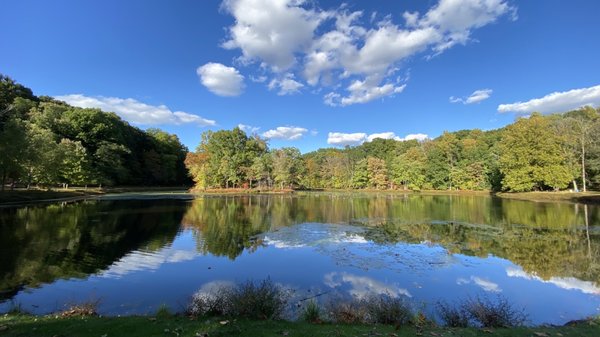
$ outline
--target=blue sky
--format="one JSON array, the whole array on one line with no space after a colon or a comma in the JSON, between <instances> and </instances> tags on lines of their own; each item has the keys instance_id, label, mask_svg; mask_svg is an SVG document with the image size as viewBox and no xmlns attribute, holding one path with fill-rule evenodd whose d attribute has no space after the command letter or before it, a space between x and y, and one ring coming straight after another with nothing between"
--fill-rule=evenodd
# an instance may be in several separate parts
<instances>
[{"instance_id":1,"label":"blue sky","mask_svg":"<svg viewBox=\"0 0 600 337\"><path fill-rule=\"evenodd\" d=\"M240 124L270 140L271 147L294 146L305 152L327 146L355 145L376 137L403 139L439 136L443 132L470 128L495 129L533 111L558 112L588 104L600 106L600 1L433 0L429 1L235 0L172 1L144 0L129 1L3 0L0 16L0 72L33 89L35 94L54 96L75 105L115 111L131 123L142 128L158 127L178 135L184 144L194 150L204 130L230 129Z\"/></svg>"}]
</instances>

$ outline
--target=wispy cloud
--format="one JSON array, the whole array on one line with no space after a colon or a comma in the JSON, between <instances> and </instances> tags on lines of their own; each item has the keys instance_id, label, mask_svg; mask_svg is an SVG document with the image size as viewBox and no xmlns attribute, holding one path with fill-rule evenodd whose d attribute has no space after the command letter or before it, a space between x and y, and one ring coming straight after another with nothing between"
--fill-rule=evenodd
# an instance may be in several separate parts
<instances>
[{"instance_id":1,"label":"wispy cloud","mask_svg":"<svg viewBox=\"0 0 600 337\"><path fill-rule=\"evenodd\" d=\"M554 92L540 98L536 98L525 102L519 102L508 104L499 104L498 111L502 113L511 112L525 114L529 114L533 112L547 113L564 112L582 107L587 105L595 107L600 106L600 85L590 87L577 89L561 92Z\"/></svg>"},{"instance_id":2,"label":"wispy cloud","mask_svg":"<svg viewBox=\"0 0 600 337\"><path fill-rule=\"evenodd\" d=\"M482 89L474 91L471 95L463 98L451 96L448 100L452 103L456 103L471 104L478 103L487 99L491 96L493 90L489 89Z\"/></svg>"},{"instance_id":3,"label":"wispy cloud","mask_svg":"<svg viewBox=\"0 0 600 337\"><path fill-rule=\"evenodd\" d=\"M97 108L109 112L114 112L122 118L132 123L143 125L190 124L196 124L200 126L211 126L216 124L215 120L206 119L197 115L181 111L173 111L165 105L161 105L155 106L144 103L132 98L124 98L97 96L93 97L79 94L56 96L54 98L74 106L84 108Z\"/></svg>"},{"instance_id":4,"label":"wispy cloud","mask_svg":"<svg viewBox=\"0 0 600 337\"><path fill-rule=\"evenodd\" d=\"M256 133L261 128L249 125L241 124L242 123L238 124L238 128L247 133L252 134Z\"/></svg>"},{"instance_id":5,"label":"wispy cloud","mask_svg":"<svg viewBox=\"0 0 600 337\"><path fill-rule=\"evenodd\" d=\"M487 279L475 276L471 276L470 279L462 278L462 277L457 279L456 282L459 285L463 285L472 283L478 286L484 290L484 291L498 293L498 292L502 292L502 290L498 284Z\"/></svg>"}]
</instances>

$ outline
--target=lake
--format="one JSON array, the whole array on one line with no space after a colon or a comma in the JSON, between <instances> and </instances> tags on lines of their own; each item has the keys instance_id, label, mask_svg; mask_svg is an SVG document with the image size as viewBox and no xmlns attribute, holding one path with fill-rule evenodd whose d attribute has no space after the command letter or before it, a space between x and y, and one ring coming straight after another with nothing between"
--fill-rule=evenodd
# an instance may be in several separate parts
<instances>
[{"instance_id":1,"label":"lake","mask_svg":"<svg viewBox=\"0 0 600 337\"><path fill-rule=\"evenodd\" d=\"M407 297L427 312L433 312L438 301L454 302L477 296L493 298L500 296L529 313L529 324L553 323L558 324L600 313L600 206L565 203L537 202L504 199L488 196L467 196L382 193L314 193L288 195L194 196L183 194L148 194L107 196L92 200L0 208L0 313L16 305L32 313L43 314L64 309L69 305L86 301L99 301L99 311L105 315L149 314L165 303L174 311L182 311L193 294L220 285L268 278L293 292L293 303L312 296L324 303L332 298L357 297L378 294Z\"/></svg>"}]
</instances>

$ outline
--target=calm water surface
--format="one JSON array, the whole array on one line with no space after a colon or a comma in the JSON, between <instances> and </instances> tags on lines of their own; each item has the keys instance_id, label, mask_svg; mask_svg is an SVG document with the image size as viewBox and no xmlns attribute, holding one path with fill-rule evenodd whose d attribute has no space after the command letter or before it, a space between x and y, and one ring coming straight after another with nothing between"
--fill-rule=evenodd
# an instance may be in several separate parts
<instances>
[{"instance_id":1,"label":"calm water surface","mask_svg":"<svg viewBox=\"0 0 600 337\"><path fill-rule=\"evenodd\" d=\"M0 209L0 312L7 311L16 304L29 311L42 314L60 310L71 304L99 299L101 314L152 314L162 303L181 311L193 293L219 285L267 278L293 290L295 301L320 294L319 301L334 297L361 297L371 294L389 294L408 297L431 312L437 300L455 301L475 296L503 297L526 310L532 324L564 322L600 313L600 206L506 200L483 196L463 196L379 194L306 193L294 195L177 197L149 196L122 196L77 202Z\"/></svg>"}]
</instances>

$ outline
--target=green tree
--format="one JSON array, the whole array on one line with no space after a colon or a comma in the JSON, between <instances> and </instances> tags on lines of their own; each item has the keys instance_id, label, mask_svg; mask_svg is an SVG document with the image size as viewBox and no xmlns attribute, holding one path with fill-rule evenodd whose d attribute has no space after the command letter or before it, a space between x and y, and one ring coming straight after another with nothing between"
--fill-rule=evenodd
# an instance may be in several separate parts
<instances>
[{"instance_id":1,"label":"green tree","mask_svg":"<svg viewBox=\"0 0 600 337\"><path fill-rule=\"evenodd\" d=\"M4 191L6 183L9 178L16 179L23 170L22 161L26 158L27 152L23 150L28 148L28 141L27 126L24 121L14 118L9 118L4 121L0 135L0 160L1 190Z\"/></svg>"},{"instance_id":2,"label":"green tree","mask_svg":"<svg viewBox=\"0 0 600 337\"><path fill-rule=\"evenodd\" d=\"M414 147L409 149L404 153L395 159L393 163L392 178L395 184L403 186L404 189L419 190L424 187L426 179L426 162L427 158L422 148L423 147Z\"/></svg>"},{"instance_id":3,"label":"green tree","mask_svg":"<svg viewBox=\"0 0 600 337\"><path fill-rule=\"evenodd\" d=\"M256 181L259 188L269 187L270 188L272 184L272 166L273 168L272 158L270 153L266 153L254 158L253 162L250 168L249 178L250 180L250 187L252 187L252 181Z\"/></svg>"},{"instance_id":4,"label":"green tree","mask_svg":"<svg viewBox=\"0 0 600 337\"><path fill-rule=\"evenodd\" d=\"M90 165L90 158L88 155L87 151L80 142L67 139L62 139L59 144L59 151L62 161L60 174L65 183L81 186L96 183L93 180L93 174Z\"/></svg>"},{"instance_id":5,"label":"green tree","mask_svg":"<svg viewBox=\"0 0 600 337\"><path fill-rule=\"evenodd\" d=\"M384 160L379 158L371 157L367 157L367 169L369 180L369 186L379 189L384 189L388 187L388 180L386 164Z\"/></svg>"},{"instance_id":6,"label":"green tree","mask_svg":"<svg viewBox=\"0 0 600 337\"><path fill-rule=\"evenodd\" d=\"M587 192L588 177L587 172L586 161L590 155L590 150L598 141L598 125L600 121L600 117L598 111L588 106L578 110L572 111L565 114L565 119L567 126L568 135L568 140L573 150L579 158L582 188L583 192Z\"/></svg>"},{"instance_id":7,"label":"green tree","mask_svg":"<svg viewBox=\"0 0 600 337\"><path fill-rule=\"evenodd\" d=\"M285 186L292 188L298 184L300 176L303 172L303 164L300 152L297 148L287 147L272 151L273 174L274 182L279 185L282 190Z\"/></svg>"},{"instance_id":8,"label":"green tree","mask_svg":"<svg viewBox=\"0 0 600 337\"><path fill-rule=\"evenodd\" d=\"M367 160L366 158L361 160L355 165L353 174L352 179L352 187L355 188L361 189L365 188L369 186L369 176Z\"/></svg>"},{"instance_id":9,"label":"green tree","mask_svg":"<svg viewBox=\"0 0 600 337\"><path fill-rule=\"evenodd\" d=\"M500 170L504 176L502 183L505 190L521 192L521 191L542 190L549 188L556 190L567 187L573 176L561 151L561 143L559 137L554 133L549 120L540 114L534 113L528 118L520 118L513 124L508 126L503 134L500 146L500 153L499 164Z\"/></svg>"}]
</instances>

